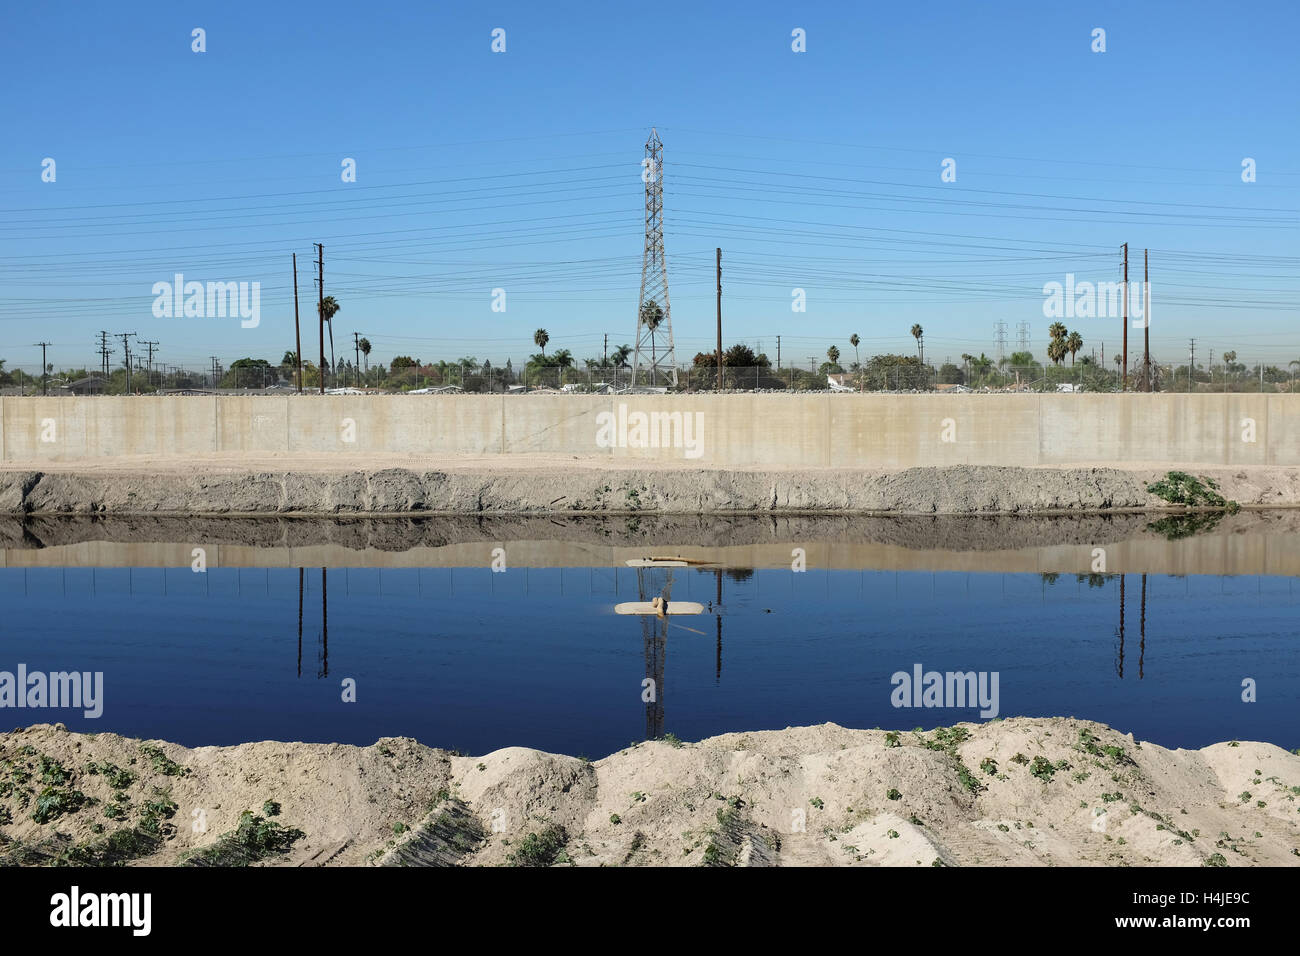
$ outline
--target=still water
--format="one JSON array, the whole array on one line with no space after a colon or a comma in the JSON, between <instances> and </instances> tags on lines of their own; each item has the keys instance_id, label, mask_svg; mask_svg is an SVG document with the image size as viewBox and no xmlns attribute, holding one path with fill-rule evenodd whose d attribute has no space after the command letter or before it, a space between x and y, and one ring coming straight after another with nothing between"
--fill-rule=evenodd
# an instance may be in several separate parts
<instances>
[{"instance_id":1,"label":"still water","mask_svg":"<svg viewBox=\"0 0 1300 956\"><path fill-rule=\"evenodd\" d=\"M891 674L922 669L997 674L1000 717L1064 715L1096 720L1168 747L1197 747L1221 740L1250 739L1300 747L1300 591L1295 578L1137 574L1088 576L986 572L592 567L491 569L486 567L424 568L116 568L1 568L0 670L104 672L103 715L93 720L72 709L0 711L5 727L63 720L71 729L167 739L193 747L266 739L368 744L390 734L476 755L512 744L596 758L648 737L671 733L689 741L720 733L832 722L852 727L906 729L979 719L977 707L895 708ZM647 600L667 590L672 600L702 603L704 614L663 618L615 615L616 602ZM1256 682L1256 702L1242 701L1245 679ZM346 681L355 681L355 702L344 702ZM658 690L653 701L643 700L646 679Z\"/></svg>"}]
</instances>

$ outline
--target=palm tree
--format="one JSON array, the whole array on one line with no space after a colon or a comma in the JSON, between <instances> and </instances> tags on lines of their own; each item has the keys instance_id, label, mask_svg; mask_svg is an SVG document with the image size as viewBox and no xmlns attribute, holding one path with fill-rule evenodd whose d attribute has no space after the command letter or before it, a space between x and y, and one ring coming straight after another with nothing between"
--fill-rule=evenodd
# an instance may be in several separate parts
<instances>
[{"instance_id":1,"label":"palm tree","mask_svg":"<svg viewBox=\"0 0 1300 956\"><path fill-rule=\"evenodd\" d=\"M342 308L333 296L327 296L318 302L318 314L321 320L328 324L330 341L330 364L331 370L335 368L334 346L332 332L332 319ZM321 388L324 389L324 380L322 376ZM334 379L337 385L337 372Z\"/></svg>"},{"instance_id":2,"label":"palm tree","mask_svg":"<svg viewBox=\"0 0 1300 956\"><path fill-rule=\"evenodd\" d=\"M545 355L545 348L549 341L549 334L543 327L535 331L533 338L534 343L540 348L543 356Z\"/></svg>"},{"instance_id":3,"label":"palm tree","mask_svg":"<svg viewBox=\"0 0 1300 956\"><path fill-rule=\"evenodd\" d=\"M652 351L652 385L653 383L653 371L657 363L656 342L655 332L664 319L664 314L662 310L652 298L641 307L640 318L650 332Z\"/></svg>"},{"instance_id":4,"label":"palm tree","mask_svg":"<svg viewBox=\"0 0 1300 956\"><path fill-rule=\"evenodd\" d=\"M1050 339L1053 340L1066 338L1068 334L1068 330L1064 324L1058 321L1051 324L1048 330Z\"/></svg>"},{"instance_id":5,"label":"palm tree","mask_svg":"<svg viewBox=\"0 0 1300 956\"><path fill-rule=\"evenodd\" d=\"M1071 331L1065 341L1065 345L1070 354L1072 367L1074 366L1076 353L1083 347L1084 342L1080 334L1076 331Z\"/></svg>"},{"instance_id":6,"label":"palm tree","mask_svg":"<svg viewBox=\"0 0 1300 956\"><path fill-rule=\"evenodd\" d=\"M917 341L918 349L918 357L922 365L924 365L923 352L922 345L923 329L920 324L914 324L911 328L910 332Z\"/></svg>"},{"instance_id":7,"label":"palm tree","mask_svg":"<svg viewBox=\"0 0 1300 956\"><path fill-rule=\"evenodd\" d=\"M1065 339L1057 337L1052 339L1049 343L1047 350L1048 358L1055 364L1062 362L1068 350Z\"/></svg>"},{"instance_id":8,"label":"palm tree","mask_svg":"<svg viewBox=\"0 0 1300 956\"><path fill-rule=\"evenodd\" d=\"M860 368L860 356L858 349L860 342L860 337L855 333L849 337L849 343L855 348L855 368Z\"/></svg>"},{"instance_id":9,"label":"palm tree","mask_svg":"<svg viewBox=\"0 0 1300 956\"><path fill-rule=\"evenodd\" d=\"M362 354L366 373L368 373L368 357L372 350L372 346L368 339L363 337L359 341L359 347Z\"/></svg>"}]
</instances>

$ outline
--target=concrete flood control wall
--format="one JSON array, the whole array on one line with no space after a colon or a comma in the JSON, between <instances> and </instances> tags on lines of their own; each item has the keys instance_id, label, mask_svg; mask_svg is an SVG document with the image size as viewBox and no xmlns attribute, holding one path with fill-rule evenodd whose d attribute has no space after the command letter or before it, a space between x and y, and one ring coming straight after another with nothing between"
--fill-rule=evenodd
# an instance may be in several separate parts
<instances>
[{"instance_id":1,"label":"concrete flood control wall","mask_svg":"<svg viewBox=\"0 0 1300 956\"><path fill-rule=\"evenodd\" d=\"M380 396L0 397L0 460L32 464L142 456L164 457L315 454L512 455L546 454L673 462L723 468L758 466L896 468L973 464L1028 466L1146 463L1198 465L1300 465L1300 396L1232 394L1162 394L854 395L822 394L564 396Z\"/></svg>"}]
</instances>

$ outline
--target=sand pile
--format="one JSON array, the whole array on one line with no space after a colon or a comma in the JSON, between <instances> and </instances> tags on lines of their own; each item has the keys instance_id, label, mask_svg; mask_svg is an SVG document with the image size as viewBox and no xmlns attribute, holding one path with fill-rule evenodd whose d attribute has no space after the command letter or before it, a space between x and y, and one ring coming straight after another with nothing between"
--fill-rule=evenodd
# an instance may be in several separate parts
<instances>
[{"instance_id":1,"label":"sand pile","mask_svg":"<svg viewBox=\"0 0 1300 956\"><path fill-rule=\"evenodd\" d=\"M1197 751L1167 750L1093 723L1065 718L1016 718L919 732L856 731L833 725L723 735L696 743L665 740L639 744L595 762L512 747L478 757L461 756L395 737L367 746L263 742L195 749L42 725L0 736L0 863L120 863L238 865L1187 865L1300 865L1300 756L1266 743L1224 742Z\"/></svg>"}]
</instances>

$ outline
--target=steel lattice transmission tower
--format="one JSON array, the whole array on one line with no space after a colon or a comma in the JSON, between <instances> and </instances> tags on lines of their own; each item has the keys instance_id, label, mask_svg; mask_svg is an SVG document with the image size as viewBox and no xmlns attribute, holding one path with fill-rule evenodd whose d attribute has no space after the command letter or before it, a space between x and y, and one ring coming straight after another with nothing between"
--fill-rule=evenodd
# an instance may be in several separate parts
<instances>
[{"instance_id":1,"label":"steel lattice transmission tower","mask_svg":"<svg viewBox=\"0 0 1300 956\"><path fill-rule=\"evenodd\" d=\"M648 384L657 385L661 376L674 388L677 384L677 373L671 317L663 231L663 146L655 128L646 143L642 169L642 178L645 184L645 230L642 277L638 306L632 383L634 387L639 383L641 370L645 368Z\"/></svg>"}]
</instances>

